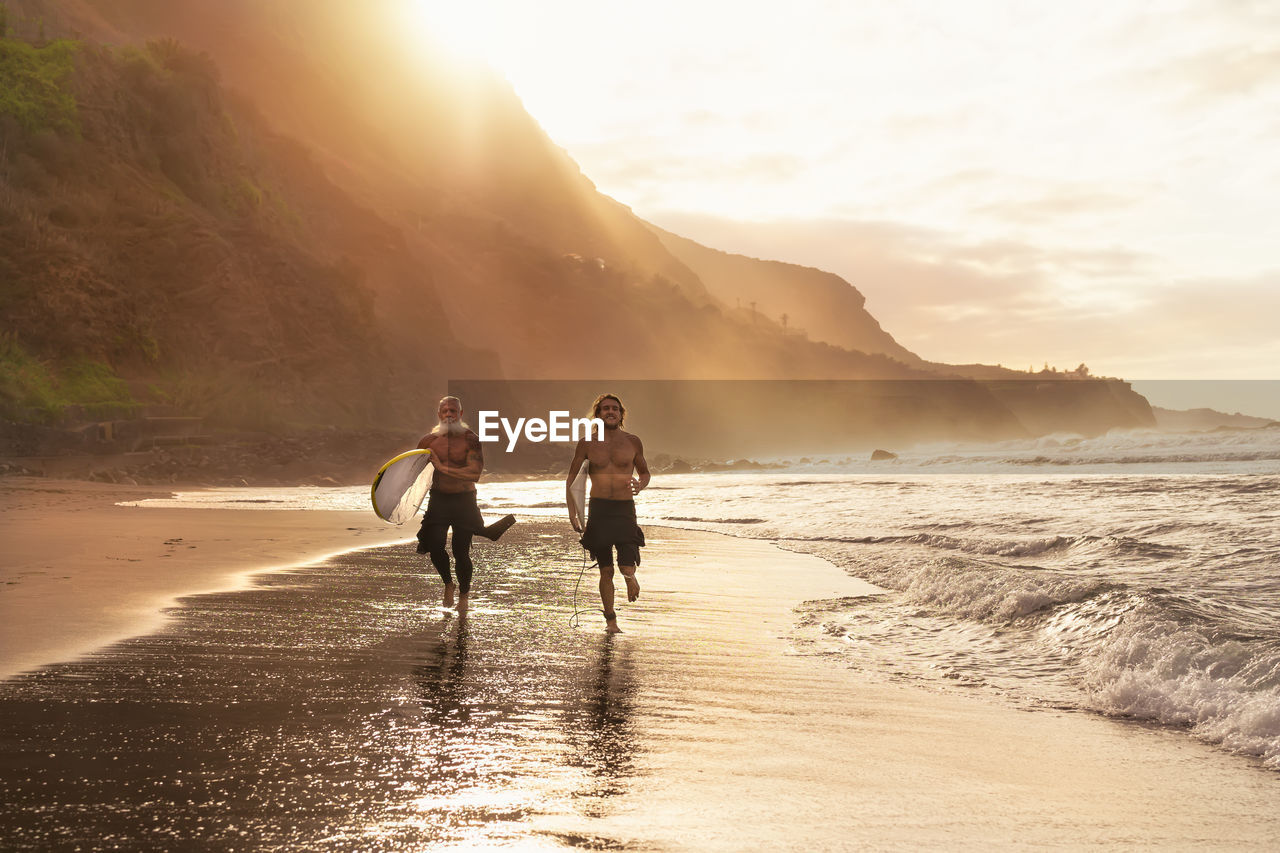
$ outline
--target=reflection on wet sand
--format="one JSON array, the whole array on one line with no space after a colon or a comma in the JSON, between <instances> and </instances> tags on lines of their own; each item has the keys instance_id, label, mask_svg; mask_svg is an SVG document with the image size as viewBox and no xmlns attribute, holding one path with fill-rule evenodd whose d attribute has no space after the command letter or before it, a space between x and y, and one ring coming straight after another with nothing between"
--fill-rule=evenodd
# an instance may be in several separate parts
<instances>
[{"instance_id":1,"label":"reflection on wet sand","mask_svg":"<svg viewBox=\"0 0 1280 853\"><path fill-rule=\"evenodd\" d=\"M485 581L502 596L480 594L470 615L438 615L415 555L397 548L349 554L303 573L265 576L253 590L192 598L163 631L120 644L93 658L0 685L0 838L14 848L111 845L129 849L177 848L186 844L313 849L316 845L388 850L521 843L564 844L569 836L530 824L534 816L577 830L585 815L604 814L606 801L624 791L635 753L634 676L624 647L596 633L566 629L568 563L558 572L554 548L512 538Z\"/></svg>"},{"instance_id":2,"label":"reflection on wet sand","mask_svg":"<svg viewBox=\"0 0 1280 853\"><path fill-rule=\"evenodd\" d=\"M555 812L555 799L571 796L574 810L587 817L603 817L612 811L608 799L626 793L628 781L633 776L639 739L634 721L636 682L627 646L609 635L585 636L577 632L544 633L542 648L525 645L517 653L498 661L488 645L471 652L473 637L466 617L446 619L417 643L422 661L412 670L422 711L417 771L412 774L422 786L414 804L420 820L441 830L518 820L527 815Z\"/></svg>"},{"instance_id":3,"label":"reflection on wet sand","mask_svg":"<svg viewBox=\"0 0 1280 853\"><path fill-rule=\"evenodd\" d=\"M428 721L442 734L450 730L455 723L467 729L472 705L465 682L469 633L466 615L455 618L447 615L442 619L436 637L427 646L423 663L415 668L414 673L421 690Z\"/></svg>"},{"instance_id":4,"label":"reflection on wet sand","mask_svg":"<svg viewBox=\"0 0 1280 853\"><path fill-rule=\"evenodd\" d=\"M635 758L639 743L634 720L636 683L627 645L615 641L615 635L604 634L596 639L595 648L579 674L577 681L577 694L566 706L562 716L564 733L571 751L567 759L569 764L587 772L582 788L573 795L585 800L581 807L590 817L602 817L609 812L608 798L627 793L627 781L635 775Z\"/></svg>"}]
</instances>

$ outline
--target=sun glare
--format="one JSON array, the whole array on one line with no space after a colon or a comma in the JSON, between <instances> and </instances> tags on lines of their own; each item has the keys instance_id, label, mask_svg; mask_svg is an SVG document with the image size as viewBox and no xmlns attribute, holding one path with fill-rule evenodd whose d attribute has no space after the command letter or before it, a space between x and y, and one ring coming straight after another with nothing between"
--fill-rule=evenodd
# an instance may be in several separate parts
<instances>
[{"instance_id":1,"label":"sun glare","mask_svg":"<svg viewBox=\"0 0 1280 853\"><path fill-rule=\"evenodd\" d=\"M480 61L498 68L501 64L500 28L495 26L496 9L490 4L481 2L461 2L445 0L404 0L402 12L408 35L412 38L426 38L456 54L460 59Z\"/></svg>"}]
</instances>

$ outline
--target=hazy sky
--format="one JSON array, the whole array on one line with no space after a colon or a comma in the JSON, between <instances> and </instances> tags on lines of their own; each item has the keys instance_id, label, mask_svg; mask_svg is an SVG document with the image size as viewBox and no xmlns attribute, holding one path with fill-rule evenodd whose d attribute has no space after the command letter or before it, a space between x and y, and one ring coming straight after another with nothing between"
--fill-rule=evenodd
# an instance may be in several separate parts
<instances>
[{"instance_id":1,"label":"hazy sky","mask_svg":"<svg viewBox=\"0 0 1280 853\"><path fill-rule=\"evenodd\" d=\"M708 2L510 2L409 0L419 22L499 68L555 142L565 147L599 188L652 221L719 249L826 268L846 278L866 295L868 308L899 341L924 357L942 361L1091 367L1094 373L1132 378L1280 378L1280 1L1036 2Z\"/></svg>"}]
</instances>

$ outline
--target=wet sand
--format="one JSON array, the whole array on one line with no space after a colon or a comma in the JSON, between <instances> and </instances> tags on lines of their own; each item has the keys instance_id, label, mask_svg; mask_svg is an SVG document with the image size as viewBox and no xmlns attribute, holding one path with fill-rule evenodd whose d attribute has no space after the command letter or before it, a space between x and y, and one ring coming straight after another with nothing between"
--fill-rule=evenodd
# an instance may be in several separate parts
<instances>
[{"instance_id":1,"label":"wet sand","mask_svg":"<svg viewBox=\"0 0 1280 853\"><path fill-rule=\"evenodd\" d=\"M387 526L370 513L247 511L215 509L160 509L120 506L116 503L171 496L171 489L159 487L124 487L89 482L10 477L0 479L0 680L43 665L75 659L100 647L162 626L165 611L180 595L244 587L253 572L310 562L350 548L402 540L415 531Z\"/></svg>"},{"instance_id":2,"label":"wet sand","mask_svg":"<svg viewBox=\"0 0 1280 853\"><path fill-rule=\"evenodd\" d=\"M434 605L441 586L407 545L347 553L303 570L258 576L248 589L187 598L160 629L80 660L0 683L0 836L14 849L230 847L308 849L462 849L797 850L864 848L967 848L1096 845L1234 849L1274 847L1280 840L1280 777L1179 735L1080 714L1010 710L975 698L878 683L810 650L795 625L800 601L875 592L816 558L781 551L766 543L654 527L641 569L642 599L618 605L624 634L609 638L597 613L571 626L574 587L583 563L564 525L524 521L496 545L478 544L475 607L464 619ZM581 606L596 606L590 571L578 591Z\"/></svg>"}]
</instances>

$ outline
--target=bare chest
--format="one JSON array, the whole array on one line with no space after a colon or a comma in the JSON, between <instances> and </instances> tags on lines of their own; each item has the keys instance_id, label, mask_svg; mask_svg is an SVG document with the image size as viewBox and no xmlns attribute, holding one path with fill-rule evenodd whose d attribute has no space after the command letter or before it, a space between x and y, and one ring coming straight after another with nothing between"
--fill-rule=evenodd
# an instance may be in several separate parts
<instances>
[{"instance_id":1,"label":"bare chest","mask_svg":"<svg viewBox=\"0 0 1280 853\"><path fill-rule=\"evenodd\" d=\"M588 445L587 454L593 471L608 470L630 472L634 464L635 456L635 449L633 443L624 436L617 439Z\"/></svg>"},{"instance_id":2,"label":"bare chest","mask_svg":"<svg viewBox=\"0 0 1280 853\"><path fill-rule=\"evenodd\" d=\"M432 439L428 448L435 454L446 460L449 464L463 465L467 462L468 449L466 439L461 436L437 436Z\"/></svg>"}]
</instances>

